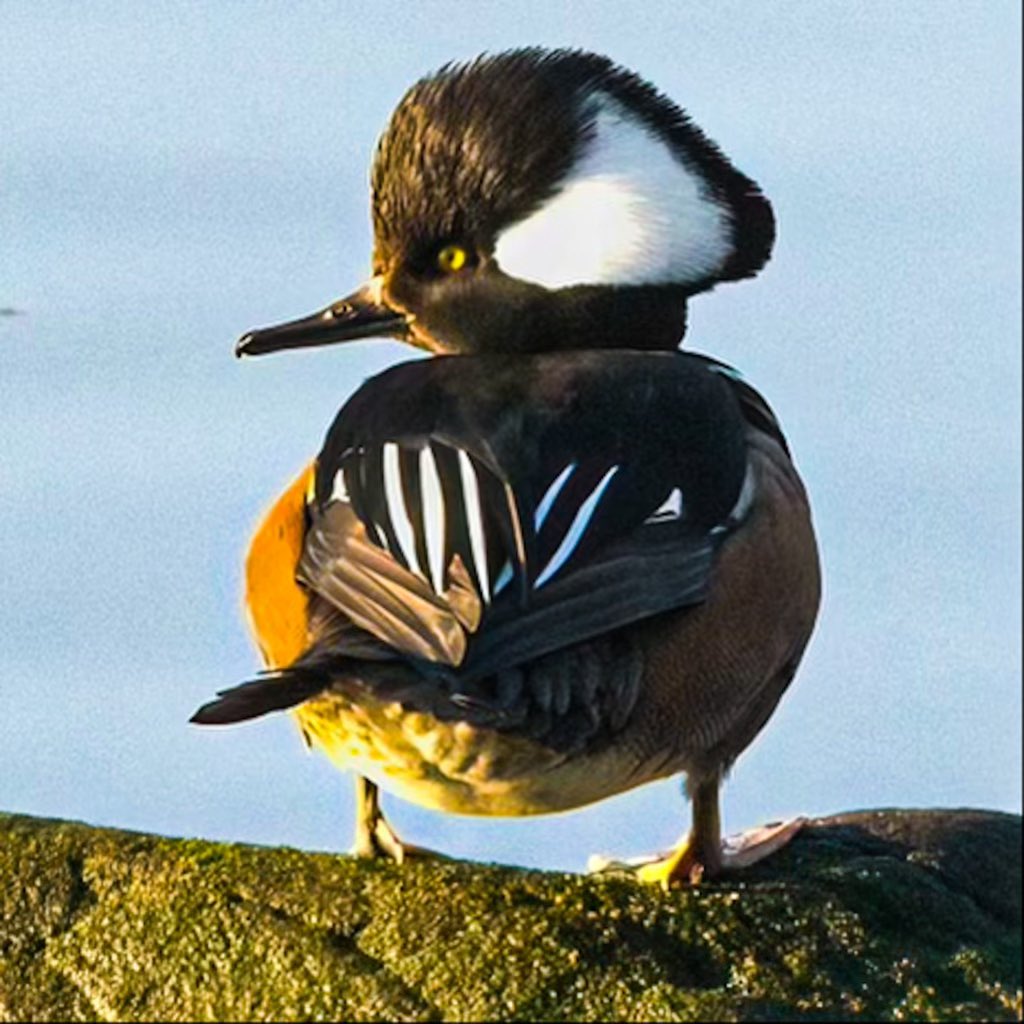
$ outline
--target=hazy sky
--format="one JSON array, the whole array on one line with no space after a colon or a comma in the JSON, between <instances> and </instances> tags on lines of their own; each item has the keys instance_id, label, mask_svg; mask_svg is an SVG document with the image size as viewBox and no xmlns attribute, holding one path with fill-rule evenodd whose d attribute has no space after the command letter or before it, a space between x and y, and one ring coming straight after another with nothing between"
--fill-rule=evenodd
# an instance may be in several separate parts
<instances>
[{"instance_id":1,"label":"hazy sky","mask_svg":"<svg viewBox=\"0 0 1024 1024\"><path fill-rule=\"evenodd\" d=\"M739 366L779 413L811 495L824 562L825 598L818 630L794 686L764 733L737 765L725 792L725 825L735 829L794 812L825 813L880 806L969 805L1021 809L1020 16L1018 0L737 2L565 3L56 3L4 2L0 90L0 306L23 314L0 316L0 809L163 832L330 849L348 848L352 817L350 780L304 749L288 717L206 732L186 724L195 706L258 668L239 610L240 562L248 532L268 499L315 452L337 407L364 378L406 354L382 341L237 363L231 345L245 328L307 313L358 285L369 268L367 169L378 131L406 86L445 61L524 44L586 46L637 70L674 98L773 199L780 227L774 260L758 278L694 300L687 344ZM689 814L673 780L571 815L517 822L444 817L391 799L386 806L403 836L456 854L578 869L591 851L638 853L666 846L685 829Z\"/></svg>"}]
</instances>

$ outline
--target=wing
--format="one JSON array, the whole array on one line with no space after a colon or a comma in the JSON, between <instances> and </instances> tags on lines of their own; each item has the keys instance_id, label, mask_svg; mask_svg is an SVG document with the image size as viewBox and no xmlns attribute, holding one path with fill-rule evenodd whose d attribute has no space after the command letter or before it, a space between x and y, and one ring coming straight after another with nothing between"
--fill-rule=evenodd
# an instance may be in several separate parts
<instances>
[{"instance_id":1,"label":"wing","mask_svg":"<svg viewBox=\"0 0 1024 1024\"><path fill-rule=\"evenodd\" d=\"M319 456L310 525L298 572L302 582L350 621L407 660L455 669L463 681L479 679L653 615L703 601L715 552L741 501L747 465L741 404L718 364L679 354L575 352L531 357L453 357L403 364L365 383L336 417Z\"/></svg>"}]
</instances>

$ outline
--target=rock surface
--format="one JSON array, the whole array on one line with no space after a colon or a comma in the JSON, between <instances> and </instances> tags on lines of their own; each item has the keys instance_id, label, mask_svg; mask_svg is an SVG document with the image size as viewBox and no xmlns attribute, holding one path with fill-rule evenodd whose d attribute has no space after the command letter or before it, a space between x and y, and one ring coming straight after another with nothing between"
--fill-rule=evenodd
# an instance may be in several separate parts
<instances>
[{"instance_id":1,"label":"rock surface","mask_svg":"<svg viewBox=\"0 0 1024 1024\"><path fill-rule=\"evenodd\" d=\"M784 852L738 879L666 894L614 877L583 877L454 862L369 864L331 855L171 839L0 814L0 1019L136 1020L255 1019L443 1020L502 1019L668 1020L1019 1019L1021 1012L1021 818L982 811L876 811L815 820Z\"/></svg>"}]
</instances>

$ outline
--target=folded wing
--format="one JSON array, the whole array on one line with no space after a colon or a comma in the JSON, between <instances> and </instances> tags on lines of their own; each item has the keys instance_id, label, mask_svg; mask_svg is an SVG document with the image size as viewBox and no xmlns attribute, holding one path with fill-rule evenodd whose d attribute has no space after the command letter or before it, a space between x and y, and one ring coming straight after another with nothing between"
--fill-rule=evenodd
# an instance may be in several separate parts
<instances>
[{"instance_id":1,"label":"folded wing","mask_svg":"<svg viewBox=\"0 0 1024 1024\"><path fill-rule=\"evenodd\" d=\"M746 471L743 414L732 383L708 362L679 354L565 353L511 361L495 357L452 357L401 365L366 383L338 415L319 457L315 498L299 573L300 579L344 617L398 654L418 664L449 668L466 680L482 678L666 610L700 602L705 596L716 546L727 532L742 492Z\"/></svg>"}]
</instances>

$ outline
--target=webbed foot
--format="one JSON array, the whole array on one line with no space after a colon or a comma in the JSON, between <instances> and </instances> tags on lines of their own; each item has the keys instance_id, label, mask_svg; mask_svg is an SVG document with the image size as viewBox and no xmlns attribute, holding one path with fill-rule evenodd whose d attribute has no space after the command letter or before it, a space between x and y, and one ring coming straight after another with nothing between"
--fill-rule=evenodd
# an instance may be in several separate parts
<instances>
[{"instance_id":1,"label":"webbed foot","mask_svg":"<svg viewBox=\"0 0 1024 1024\"><path fill-rule=\"evenodd\" d=\"M587 868L589 873L627 873L642 883L658 885L666 890L675 885L694 886L703 881L746 868L770 856L786 845L800 830L806 821L802 816L783 822L774 822L723 838L717 855L701 855L699 843L695 841L692 833L684 838L675 849L667 853L617 860L600 855L591 856Z\"/></svg>"},{"instance_id":2,"label":"webbed foot","mask_svg":"<svg viewBox=\"0 0 1024 1024\"><path fill-rule=\"evenodd\" d=\"M693 817L691 830L670 853L619 861L599 856L590 857L588 872L624 872L647 884L656 884L667 890L673 885L696 885L725 873L746 868L771 855L783 847L800 831L807 819L798 817L785 822L776 822L723 838L721 834L718 796L720 779L717 774L693 781L690 787L692 795Z\"/></svg>"},{"instance_id":3,"label":"webbed foot","mask_svg":"<svg viewBox=\"0 0 1024 1024\"><path fill-rule=\"evenodd\" d=\"M400 865L407 859L449 859L442 854L402 841L385 817L380 807L378 786L363 777L356 777L356 821L355 840L350 852L352 856L362 859L386 859Z\"/></svg>"}]
</instances>

